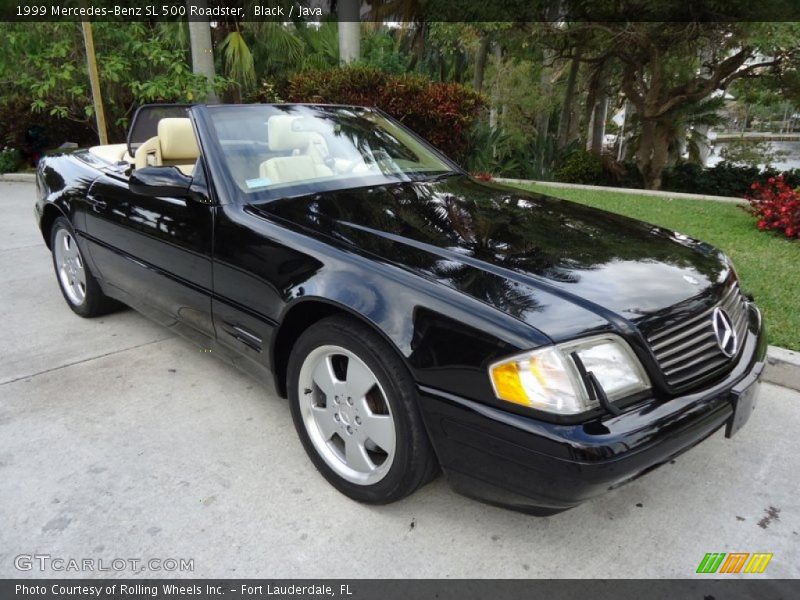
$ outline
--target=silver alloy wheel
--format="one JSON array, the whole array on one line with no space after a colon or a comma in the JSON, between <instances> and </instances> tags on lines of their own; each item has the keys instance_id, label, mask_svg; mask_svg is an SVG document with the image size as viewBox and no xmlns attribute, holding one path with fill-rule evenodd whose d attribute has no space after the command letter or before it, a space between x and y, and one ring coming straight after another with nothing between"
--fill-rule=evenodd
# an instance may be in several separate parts
<instances>
[{"instance_id":1,"label":"silver alloy wheel","mask_svg":"<svg viewBox=\"0 0 800 600\"><path fill-rule=\"evenodd\" d=\"M298 384L300 410L305 428L317 452L334 472L349 482L364 486L375 484L385 477L391 467L394 458L396 443L395 425L385 393L376 376L360 358L347 349L333 345L319 346L307 356L300 370Z\"/></svg>"},{"instance_id":2,"label":"silver alloy wheel","mask_svg":"<svg viewBox=\"0 0 800 600\"><path fill-rule=\"evenodd\" d=\"M71 303L77 306L84 302L86 294L86 274L83 260L75 239L68 230L62 228L57 231L53 248L58 275L61 286Z\"/></svg>"}]
</instances>

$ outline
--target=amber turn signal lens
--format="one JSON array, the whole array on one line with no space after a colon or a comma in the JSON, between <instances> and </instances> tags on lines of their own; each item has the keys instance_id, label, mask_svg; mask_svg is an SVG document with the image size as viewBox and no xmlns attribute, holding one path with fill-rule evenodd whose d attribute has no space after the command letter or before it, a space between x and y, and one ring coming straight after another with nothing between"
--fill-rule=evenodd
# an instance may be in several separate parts
<instances>
[{"instance_id":1,"label":"amber turn signal lens","mask_svg":"<svg viewBox=\"0 0 800 600\"><path fill-rule=\"evenodd\" d=\"M517 364L516 362L509 362L493 366L491 373L496 393L501 399L527 406L531 406L521 381Z\"/></svg>"}]
</instances>

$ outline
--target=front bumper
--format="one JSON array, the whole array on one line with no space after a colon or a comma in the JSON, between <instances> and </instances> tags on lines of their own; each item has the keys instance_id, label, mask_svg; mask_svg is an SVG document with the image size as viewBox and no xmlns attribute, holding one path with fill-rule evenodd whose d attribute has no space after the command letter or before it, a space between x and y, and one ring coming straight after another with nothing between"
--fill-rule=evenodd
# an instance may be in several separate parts
<instances>
[{"instance_id":1,"label":"front bumper","mask_svg":"<svg viewBox=\"0 0 800 600\"><path fill-rule=\"evenodd\" d=\"M504 411L429 388L420 388L420 405L428 431L442 468L450 484L456 491L489 503L533 513L545 514L567 509L644 474L694 446L727 424L729 431L734 420L734 406L741 391L757 384L764 367L766 341L759 311L751 305L750 321L744 347L737 363L724 379L699 391L665 401L650 398L628 408L622 415L601 417L585 423L570 425L554 424ZM736 427L741 426L742 416L738 413Z\"/></svg>"}]
</instances>

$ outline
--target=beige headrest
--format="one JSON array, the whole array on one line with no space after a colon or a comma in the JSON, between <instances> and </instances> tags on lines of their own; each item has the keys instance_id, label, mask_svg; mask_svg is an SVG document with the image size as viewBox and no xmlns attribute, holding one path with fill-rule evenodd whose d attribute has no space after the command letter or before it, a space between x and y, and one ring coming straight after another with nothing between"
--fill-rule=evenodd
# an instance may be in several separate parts
<instances>
[{"instance_id":1,"label":"beige headrest","mask_svg":"<svg viewBox=\"0 0 800 600\"><path fill-rule=\"evenodd\" d=\"M198 158L200 153L190 119L186 118L162 118L158 124L158 136L160 143L162 160L194 160Z\"/></svg>"},{"instance_id":2,"label":"beige headrest","mask_svg":"<svg viewBox=\"0 0 800 600\"><path fill-rule=\"evenodd\" d=\"M302 131L292 131L292 125L295 120L302 117L297 117L289 115L277 115L269 118L267 122L268 128L268 137L269 147L271 151L302 150L308 147L310 134L311 133Z\"/></svg>"}]
</instances>

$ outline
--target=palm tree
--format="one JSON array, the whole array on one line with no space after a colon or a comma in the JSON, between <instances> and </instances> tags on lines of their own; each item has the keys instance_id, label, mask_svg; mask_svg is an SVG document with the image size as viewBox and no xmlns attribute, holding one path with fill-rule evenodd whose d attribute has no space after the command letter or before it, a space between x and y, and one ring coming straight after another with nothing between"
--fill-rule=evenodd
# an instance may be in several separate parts
<instances>
[{"instance_id":1,"label":"palm tree","mask_svg":"<svg viewBox=\"0 0 800 600\"><path fill-rule=\"evenodd\" d=\"M240 85L235 91L235 102L241 102L241 91L254 87L256 83L256 77L254 59L250 48L236 23L236 31L230 31L219 46L224 62L226 74Z\"/></svg>"},{"instance_id":2,"label":"palm tree","mask_svg":"<svg viewBox=\"0 0 800 600\"><path fill-rule=\"evenodd\" d=\"M413 71L422 60L425 52L427 34L429 26L425 13L425 0L367 0L367 4L371 7L370 13L372 19L377 21L396 20L412 26L401 28L401 37L410 32L411 59L408 67L408 71Z\"/></svg>"},{"instance_id":3,"label":"palm tree","mask_svg":"<svg viewBox=\"0 0 800 600\"><path fill-rule=\"evenodd\" d=\"M193 69L193 73L204 75L209 82L209 91L206 99L213 104L219 101L213 87L214 82L216 77L210 25L209 21L195 21L189 20L188 26ZM187 6L196 6L202 9L206 8L206 0L187 0Z\"/></svg>"},{"instance_id":4,"label":"palm tree","mask_svg":"<svg viewBox=\"0 0 800 600\"><path fill-rule=\"evenodd\" d=\"M339 39L339 57L341 65L360 60L360 0L339 0L337 4L337 8Z\"/></svg>"},{"instance_id":5,"label":"palm tree","mask_svg":"<svg viewBox=\"0 0 800 600\"><path fill-rule=\"evenodd\" d=\"M297 69L309 54L297 24L286 24L270 21L242 23L246 37L250 42L250 47L255 67L255 74L259 80L266 79L278 78ZM303 30L308 28L301 24Z\"/></svg>"}]
</instances>

